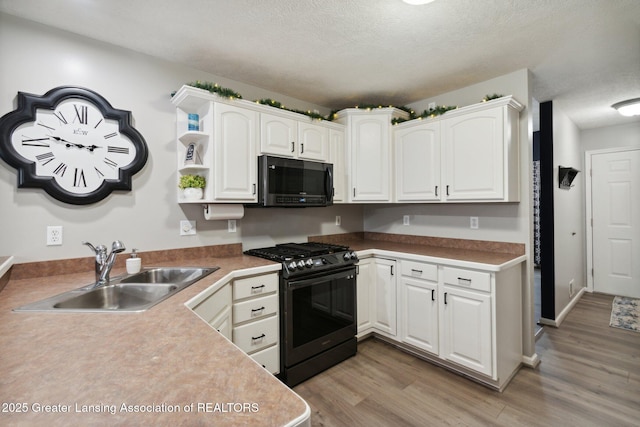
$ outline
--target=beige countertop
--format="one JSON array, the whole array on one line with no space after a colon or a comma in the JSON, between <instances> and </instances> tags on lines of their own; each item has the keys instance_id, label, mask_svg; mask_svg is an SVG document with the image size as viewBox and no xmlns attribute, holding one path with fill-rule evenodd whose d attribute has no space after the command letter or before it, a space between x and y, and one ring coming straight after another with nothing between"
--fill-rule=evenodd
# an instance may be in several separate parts
<instances>
[{"instance_id":1,"label":"beige countertop","mask_svg":"<svg viewBox=\"0 0 640 427\"><path fill-rule=\"evenodd\" d=\"M246 256L231 257L164 263L160 265L219 266L219 270L145 312L139 313L13 313L13 308L91 283L94 275L90 272L31 279L10 279L0 294L0 335L2 339L0 358L0 403L0 424L33 426L104 425L162 425L279 426L301 421L309 416L307 403L189 310L184 303L233 271L274 265L268 261ZM124 273L122 269L114 270L112 276Z\"/></svg>"}]
</instances>

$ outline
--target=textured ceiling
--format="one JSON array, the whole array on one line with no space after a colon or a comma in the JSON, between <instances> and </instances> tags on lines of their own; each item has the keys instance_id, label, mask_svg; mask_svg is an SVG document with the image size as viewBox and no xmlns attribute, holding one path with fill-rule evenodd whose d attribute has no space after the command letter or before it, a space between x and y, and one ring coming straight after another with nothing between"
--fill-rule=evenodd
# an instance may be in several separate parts
<instances>
[{"instance_id":1,"label":"textured ceiling","mask_svg":"<svg viewBox=\"0 0 640 427\"><path fill-rule=\"evenodd\" d=\"M540 102L554 100L581 129L626 123L640 119L622 118L610 108L613 103L640 95L640 0L439 0L425 6L410 6L396 0L0 0L0 11L199 69L330 108L340 108L362 103L404 105L524 68L531 69L533 76L533 95Z\"/></svg>"}]
</instances>

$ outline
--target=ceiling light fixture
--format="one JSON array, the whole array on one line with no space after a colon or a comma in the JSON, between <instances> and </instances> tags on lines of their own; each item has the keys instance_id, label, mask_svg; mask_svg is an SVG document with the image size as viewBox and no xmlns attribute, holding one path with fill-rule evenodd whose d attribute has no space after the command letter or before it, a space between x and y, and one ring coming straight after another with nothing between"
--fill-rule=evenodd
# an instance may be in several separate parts
<instances>
[{"instance_id":1,"label":"ceiling light fixture","mask_svg":"<svg viewBox=\"0 0 640 427\"><path fill-rule=\"evenodd\" d=\"M612 105L612 108L616 109L621 115L631 117L629 116L633 116L640 115L640 98L636 98L616 103Z\"/></svg>"},{"instance_id":2,"label":"ceiling light fixture","mask_svg":"<svg viewBox=\"0 0 640 427\"><path fill-rule=\"evenodd\" d=\"M434 1L435 0L403 0L403 2L404 2L411 5L422 5L430 3Z\"/></svg>"}]
</instances>

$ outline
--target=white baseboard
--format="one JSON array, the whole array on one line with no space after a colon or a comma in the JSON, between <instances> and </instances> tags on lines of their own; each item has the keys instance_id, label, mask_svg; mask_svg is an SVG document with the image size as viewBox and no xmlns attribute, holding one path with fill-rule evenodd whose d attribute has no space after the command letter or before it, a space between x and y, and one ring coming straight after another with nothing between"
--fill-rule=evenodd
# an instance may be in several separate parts
<instances>
[{"instance_id":1,"label":"white baseboard","mask_svg":"<svg viewBox=\"0 0 640 427\"><path fill-rule=\"evenodd\" d=\"M574 307L581 298L586 291L586 287L581 287L576 296L572 299L557 317L555 320L553 319L540 318L538 323L545 325L556 327L559 327L565 318L568 314Z\"/></svg>"},{"instance_id":2,"label":"white baseboard","mask_svg":"<svg viewBox=\"0 0 640 427\"><path fill-rule=\"evenodd\" d=\"M535 368L539 365L541 361L537 353L535 353L531 356L527 356L523 355L522 357L522 361L523 365L528 367L531 368Z\"/></svg>"}]
</instances>

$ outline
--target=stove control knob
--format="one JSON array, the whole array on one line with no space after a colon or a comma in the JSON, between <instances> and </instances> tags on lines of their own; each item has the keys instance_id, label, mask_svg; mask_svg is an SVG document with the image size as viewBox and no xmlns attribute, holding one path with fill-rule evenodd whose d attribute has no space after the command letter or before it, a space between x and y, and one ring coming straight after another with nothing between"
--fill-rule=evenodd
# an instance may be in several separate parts
<instances>
[{"instance_id":1,"label":"stove control knob","mask_svg":"<svg viewBox=\"0 0 640 427\"><path fill-rule=\"evenodd\" d=\"M292 262L288 265L289 270L290 269L291 270L295 270L297 267L296 262L294 261Z\"/></svg>"},{"instance_id":2,"label":"stove control knob","mask_svg":"<svg viewBox=\"0 0 640 427\"><path fill-rule=\"evenodd\" d=\"M308 259L305 264L306 264L306 267L312 267L313 265L313 261L312 259Z\"/></svg>"},{"instance_id":3,"label":"stove control knob","mask_svg":"<svg viewBox=\"0 0 640 427\"><path fill-rule=\"evenodd\" d=\"M352 251L350 254L350 258L353 260L358 260L357 255L355 251Z\"/></svg>"},{"instance_id":4,"label":"stove control knob","mask_svg":"<svg viewBox=\"0 0 640 427\"><path fill-rule=\"evenodd\" d=\"M304 261L300 260L297 264L298 268L302 268L300 269L304 268L305 264L304 265Z\"/></svg>"},{"instance_id":5,"label":"stove control knob","mask_svg":"<svg viewBox=\"0 0 640 427\"><path fill-rule=\"evenodd\" d=\"M350 252L345 252L343 256L343 258L345 261L349 261L351 258L351 257L349 253Z\"/></svg>"}]
</instances>

